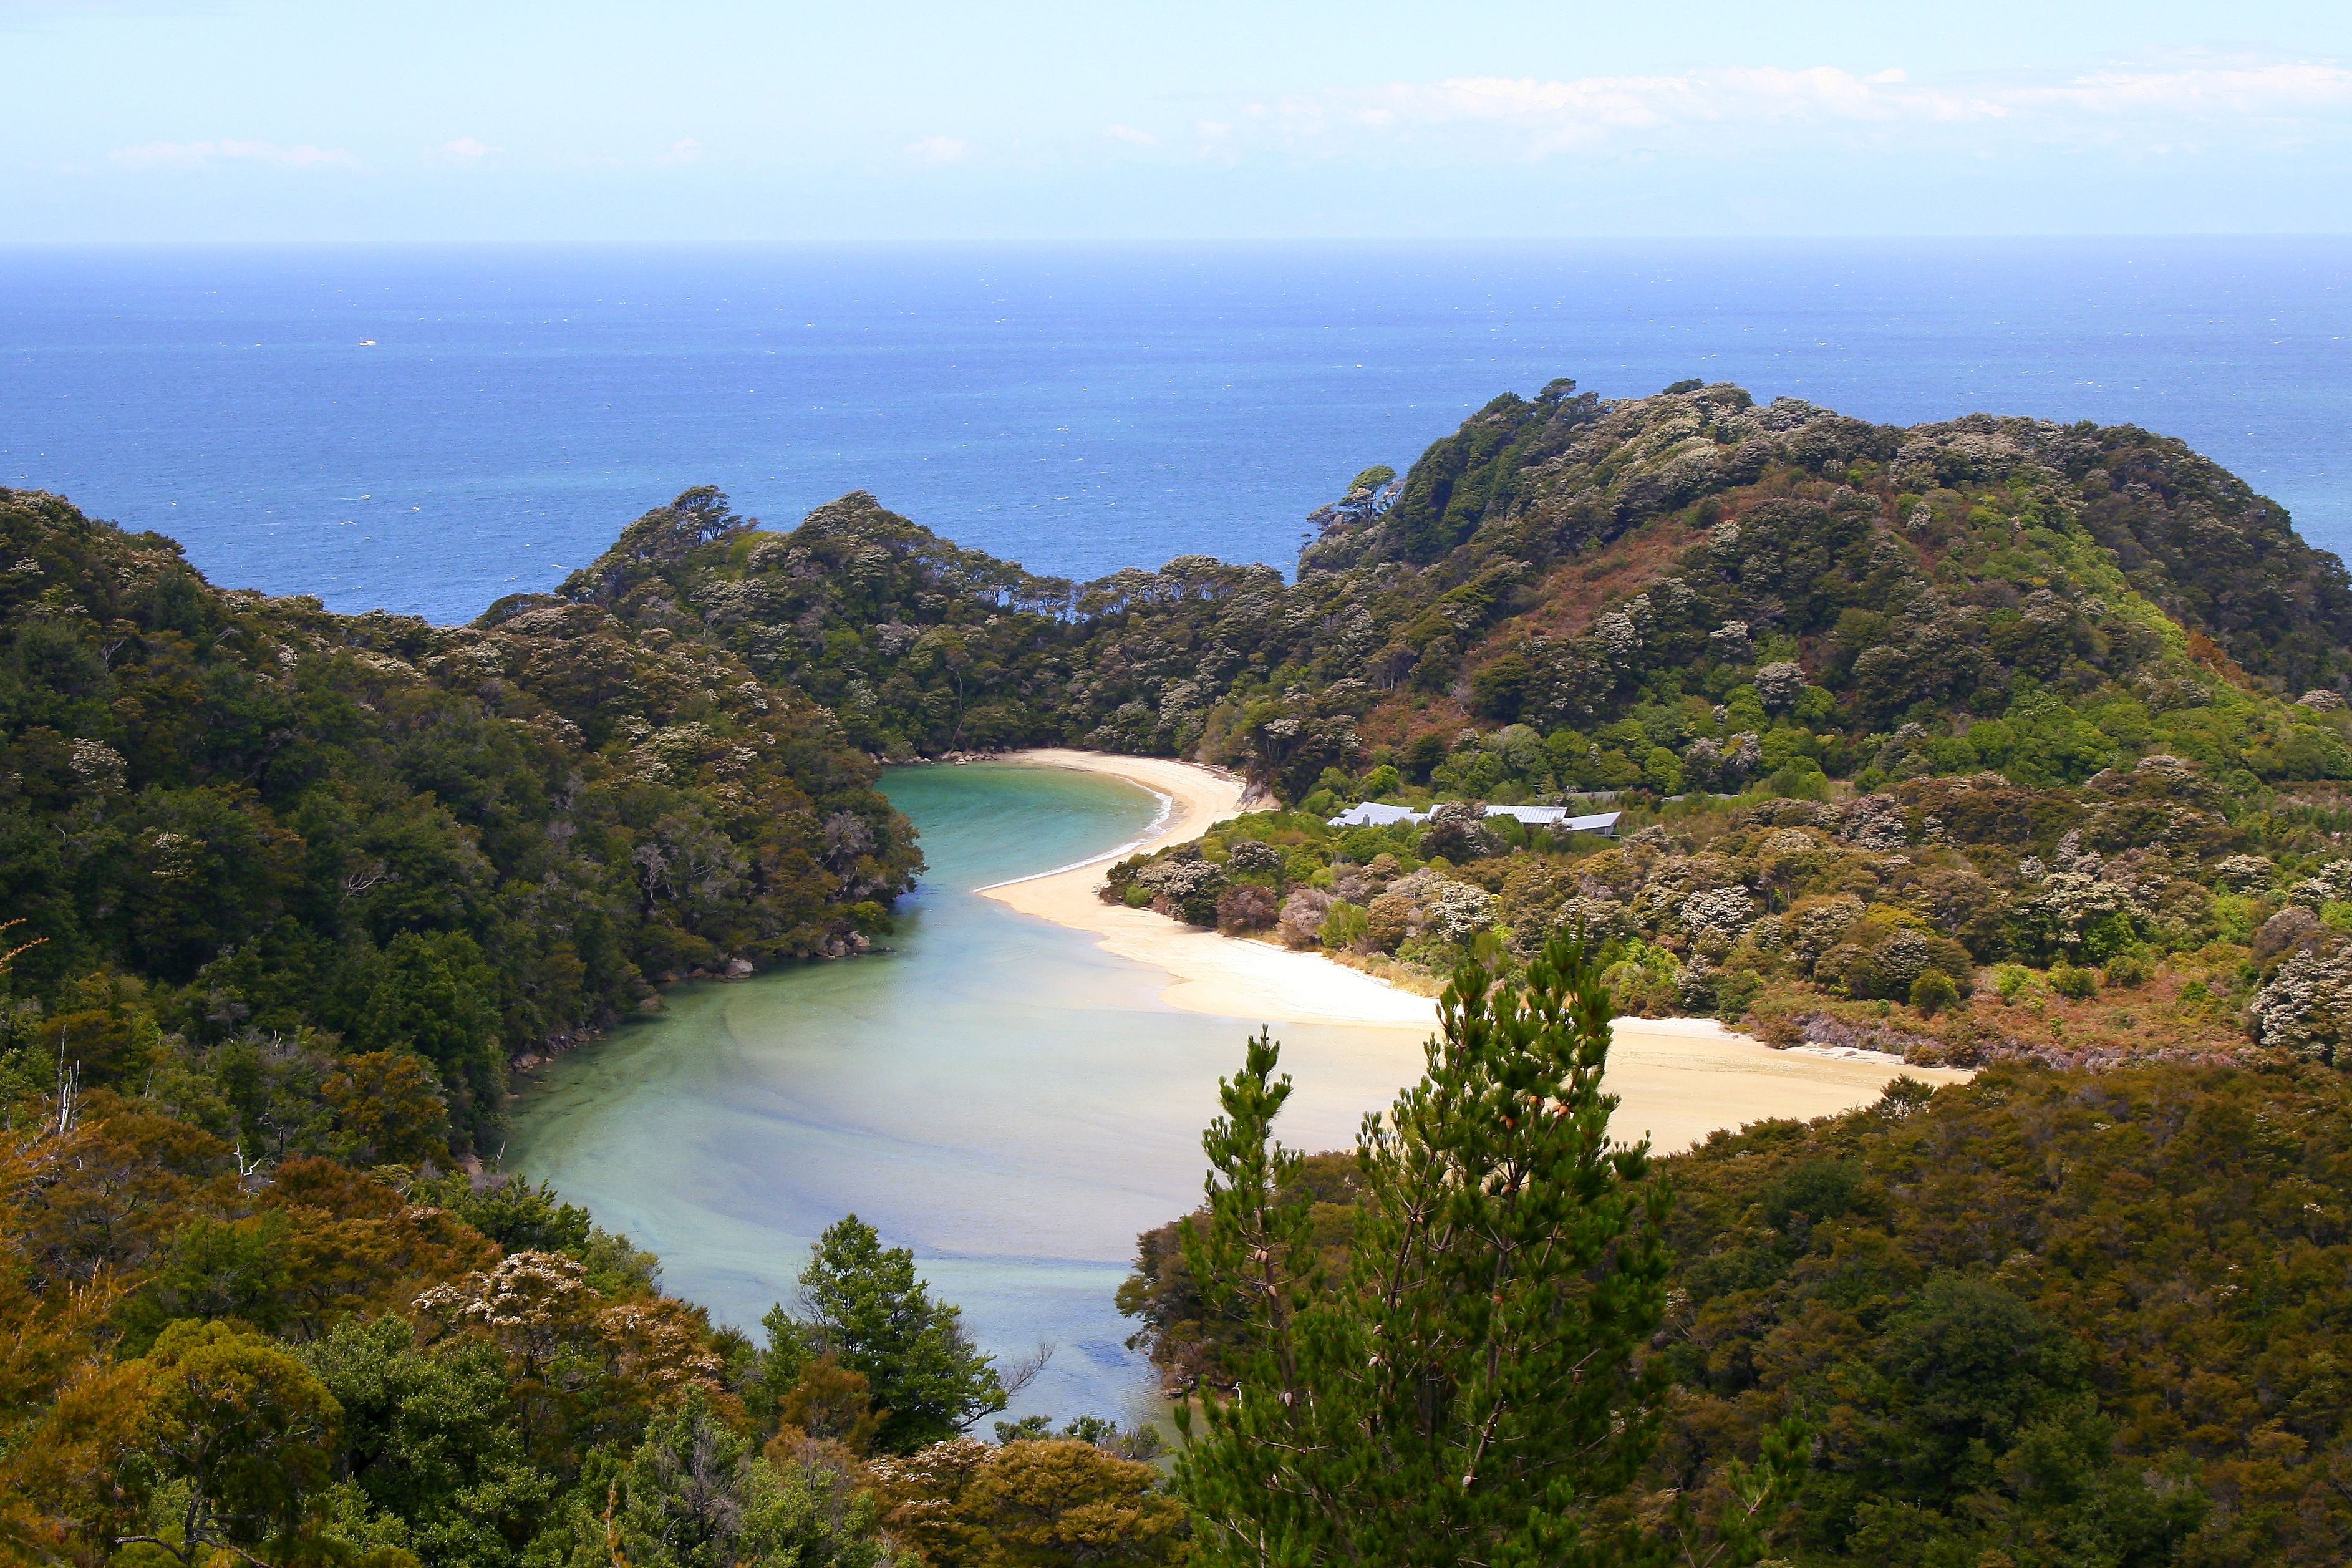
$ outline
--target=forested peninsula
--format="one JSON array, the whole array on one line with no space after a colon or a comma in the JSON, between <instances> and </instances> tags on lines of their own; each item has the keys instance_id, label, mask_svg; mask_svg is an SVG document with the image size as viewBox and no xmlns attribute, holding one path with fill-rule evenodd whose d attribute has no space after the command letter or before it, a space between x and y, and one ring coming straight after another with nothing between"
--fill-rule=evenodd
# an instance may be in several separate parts
<instances>
[{"instance_id":1,"label":"forested peninsula","mask_svg":"<svg viewBox=\"0 0 2352 1568\"><path fill-rule=\"evenodd\" d=\"M2352 1412L2340 1384L2352 1113L2335 1058L2352 1014L2352 579L2268 500L2178 443L2136 429L1980 416L1899 429L1714 384L1605 401L1565 383L1496 399L1402 474L1370 468L1321 512L1295 576L1192 556L1078 584L958 547L858 492L775 531L698 489L642 518L553 594L509 597L462 628L211 586L163 536L123 532L46 493L0 489L0 860L7 957L0 1071L0 1553L26 1563L422 1564L1616 1561L2136 1563L2338 1561L2352 1546ZM1202 1214L1146 1236L1122 1305L1203 1426L1166 1480L1149 1436L1095 1422L961 1436L1004 1403L1003 1380L881 1238L845 1219L756 1341L662 1293L654 1259L494 1168L512 1064L606 1029L673 980L855 955L921 868L912 830L873 786L881 763L1043 743L1188 758L1244 771L1266 807L1110 873L1105 897L1451 987L1430 1080L1360 1152L1297 1162L1265 1142L1281 1089L1269 1041L1229 1084ZM1987 1073L1813 1125L1767 1123L1665 1161L1602 1146L1609 1010L1714 1015L1776 1044L1856 1045ZM1436 1251L1408 1216L1479 1191L1482 1237L1579 1239L1484 1309L1476 1247ZM1598 1367L1570 1414L1543 1352L1515 1384L1451 1356L1568 1322ZM1528 827L1485 806L1586 802L1622 813L1614 839ZM1417 1345L1413 1386L1344 1371L1365 1333ZM1345 1530L1328 1503L1371 1473L1427 1481L1454 1503L1371 1486ZM1426 822L1335 829L1337 809L1367 800L1437 809Z\"/></svg>"}]
</instances>

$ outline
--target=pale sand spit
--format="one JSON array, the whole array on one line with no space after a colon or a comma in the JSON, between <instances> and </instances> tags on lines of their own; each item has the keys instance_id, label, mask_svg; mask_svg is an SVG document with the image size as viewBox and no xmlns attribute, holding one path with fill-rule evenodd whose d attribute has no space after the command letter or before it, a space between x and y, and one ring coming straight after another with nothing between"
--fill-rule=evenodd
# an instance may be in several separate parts
<instances>
[{"instance_id":1,"label":"pale sand spit","mask_svg":"<svg viewBox=\"0 0 2352 1568\"><path fill-rule=\"evenodd\" d=\"M1771 1118L1812 1119L1873 1103L1897 1077L1906 1076L1934 1085L1964 1081L1973 1075L1966 1069L1911 1068L1890 1057L1835 1057L1806 1049L1779 1050L1706 1018L1628 1018L1616 1020L1604 1083L1621 1100L1610 1124L1613 1135L1629 1140L1647 1136L1659 1152L1674 1152L1703 1141L1709 1133Z\"/></svg>"},{"instance_id":2,"label":"pale sand spit","mask_svg":"<svg viewBox=\"0 0 2352 1568\"><path fill-rule=\"evenodd\" d=\"M1244 786L1239 779L1196 764L1060 749L1012 752L1001 760L1105 773L1139 784L1163 799L1162 815L1146 837L1076 865L979 890L1019 911L1090 933L1105 950L1160 969L1173 977L1161 999L1183 1010L1261 1022L1323 1023L1427 1027L1436 1021L1435 1004L1317 954L1300 953L1181 925L1152 911L1104 903L1097 895L1107 862L1191 839L1240 813Z\"/></svg>"},{"instance_id":3,"label":"pale sand spit","mask_svg":"<svg viewBox=\"0 0 2352 1568\"><path fill-rule=\"evenodd\" d=\"M1097 895L1108 862L1192 838L1241 812L1244 785L1230 774L1196 764L1064 749L1010 752L999 760L1030 765L1064 767L1117 776L1150 791L1164 802L1160 816L1146 837L1085 862L978 890L1016 910L1088 933L1106 950L1170 974L1161 1000L1180 1009L1252 1022L1343 1025L1427 1031L1438 1021L1435 1003L1324 957L1182 926L1150 910L1104 903ZM1899 1075L1937 1084L1966 1080L1967 1070L1906 1068L1895 1060L1777 1050L1707 1019L1623 1019L1616 1024L1607 1084L1621 1100L1612 1130L1629 1139L1647 1134L1661 1152L1686 1147L1711 1133L1762 1118L1825 1116L1871 1102Z\"/></svg>"}]
</instances>

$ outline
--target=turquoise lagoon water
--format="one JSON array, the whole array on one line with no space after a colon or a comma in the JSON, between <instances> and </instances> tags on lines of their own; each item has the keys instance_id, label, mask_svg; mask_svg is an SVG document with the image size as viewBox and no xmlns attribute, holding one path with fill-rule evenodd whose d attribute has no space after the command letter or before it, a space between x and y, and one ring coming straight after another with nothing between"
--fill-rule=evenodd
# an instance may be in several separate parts
<instances>
[{"instance_id":1,"label":"turquoise lagoon water","mask_svg":"<svg viewBox=\"0 0 2352 1568\"><path fill-rule=\"evenodd\" d=\"M1149 1415L1160 1407L1151 1369L1122 1342L1133 1327L1112 1306L1138 1234L1196 1203L1204 1169L1198 1139L1255 1022L1178 1012L1158 1002L1163 974L1103 952L1081 934L1016 914L971 889L1095 856L1140 836L1155 816L1156 797L1117 780L1058 770L977 763L892 770L884 787L918 825L930 868L885 953L673 991L667 1013L542 1067L520 1102L508 1166L543 1180L663 1258L666 1288L749 1330L772 1302L787 1301L812 1240L834 1219L853 1211L917 1255L938 1293L961 1305L975 1340L1005 1358L1055 1344L1046 1371L1013 1407L1016 1414ZM1420 1036L1404 1030L1288 1026L1276 1031L1299 1089L1282 1126L1286 1141L1309 1150L1347 1145L1360 1119L1420 1070Z\"/></svg>"}]
</instances>

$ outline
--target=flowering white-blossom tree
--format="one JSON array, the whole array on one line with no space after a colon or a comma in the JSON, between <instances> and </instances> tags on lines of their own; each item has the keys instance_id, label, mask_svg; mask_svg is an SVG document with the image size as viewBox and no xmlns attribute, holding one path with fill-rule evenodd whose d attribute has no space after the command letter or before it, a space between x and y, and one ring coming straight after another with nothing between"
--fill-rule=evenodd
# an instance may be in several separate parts
<instances>
[{"instance_id":1,"label":"flowering white-blossom tree","mask_svg":"<svg viewBox=\"0 0 2352 1568\"><path fill-rule=\"evenodd\" d=\"M2294 952L2256 995L2250 1009L2259 1039L2265 1045L2284 1047L2304 1059L2335 1062L2352 1020L2352 948L2322 954L2307 951Z\"/></svg>"}]
</instances>

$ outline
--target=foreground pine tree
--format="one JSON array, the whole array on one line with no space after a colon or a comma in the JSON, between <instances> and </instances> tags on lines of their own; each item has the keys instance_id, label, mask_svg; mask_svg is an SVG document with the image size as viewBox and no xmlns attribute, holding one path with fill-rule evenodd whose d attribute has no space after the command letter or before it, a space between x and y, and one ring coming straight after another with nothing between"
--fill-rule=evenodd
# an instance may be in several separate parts
<instances>
[{"instance_id":1,"label":"foreground pine tree","mask_svg":"<svg viewBox=\"0 0 2352 1568\"><path fill-rule=\"evenodd\" d=\"M1601 1091L1612 1011L1597 969L1572 942L1555 940L1515 988L1465 964L1441 1000L1442 1035L1430 1040L1426 1077L1363 1128L1358 1149L1366 1200L1345 1266L1319 1263L1305 1203L1288 1198L1298 1158L1272 1141L1271 1125L1291 1089L1268 1036L1251 1041L1244 1071L1221 1086L1223 1111L1203 1136L1212 1164L1206 1224L1186 1227L1183 1255L1210 1310L1241 1324L1244 1345L1233 1394L1177 1414L1187 1438L1176 1484L1195 1511L1202 1563L1298 1568L1328 1563L1546 1565L1637 1563L1682 1555L1664 1518L1640 1531L1624 1500L1654 1442L1664 1379L1639 1352L1662 1321L1668 1262L1660 1237L1671 1195L1652 1173L1646 1144L1612 1147L1606 1127L1615 1100ZM1754 1556L1754 1525L1780 1489L1771 1471L1742 1485L1743 1518L1712 1537L1717 1562Z\"/></svg>"}]
</instances>

